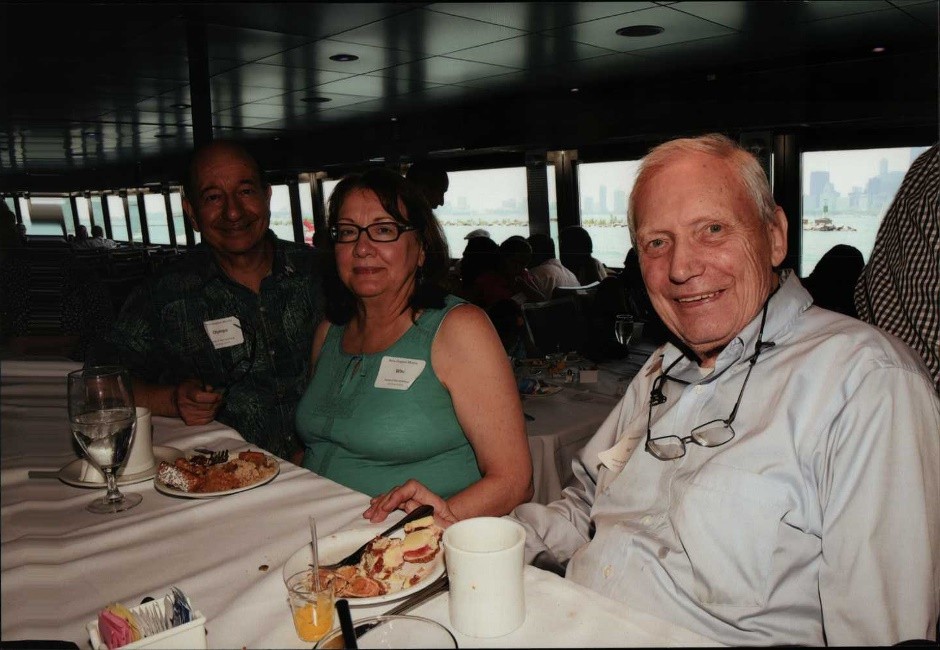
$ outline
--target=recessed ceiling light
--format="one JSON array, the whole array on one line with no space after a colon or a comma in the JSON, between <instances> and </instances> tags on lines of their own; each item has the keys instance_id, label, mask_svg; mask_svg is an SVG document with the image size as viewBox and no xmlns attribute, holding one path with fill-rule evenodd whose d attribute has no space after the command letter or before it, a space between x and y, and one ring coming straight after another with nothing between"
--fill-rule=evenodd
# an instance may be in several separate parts
<instances>
[{"instance_id":1,"label":"recessed ceiling light","mask_svg":"<svg viewBox=\"0 0 940 650\"><path fill-rule=\"evenodd\" d=\"M355 55L346 53L340 53L329 57L331 60L341 62L349 62L354 61L359 59L359 57Z\"/></svg>"},{"instance_id":2,"label":"recessed ceiling light","mask_svg":"<svg viewBox=\"0 0 940 650\"><path fill-rule=\"evenodd\" d=\"M581 90L579 88L575 87L573 88L571 88L570 91L572 93L577 93Z\"/></svg>"},{"instance_id":3,"label":"recessed ceiling light","mask_svg":"<svg viewBox=\"0 0 940 650\"><path fill-rule=\"evenodd\" d=\"M83 132L83 137L92 138L97 138L97 133L93 132Z\"/></svg>"},{"instance_id":4,"label":"recessed ceiling light","mask_svg":"<svg viewBox=\"0 0 940 650\"><path fill-rule=\"evenodd\" d=\"M320 96L312 96L310 97L305 97L301 99L302 102L309 103L324 103L332 101L332 98Z\"/></svg>"},{"instance_id":5,"label":"recessed ceiling light","mask_svg":"<svg viewBox=\"0 0 940 650\"><path fill-rule=\"evenodd\" d=\"M191 107L191 105L190 104L182 103L174 103L176 104L171 104L170 107L176 109L187 109Z\"/></svg>"},{"instance_id":6,"label":"recessed ceiling light","mask_svg":"<svg viewBox=\"0 0 940 650\"><path fill-rule=\"evenodd\" d=\"M389 119L393 122L397 122L398 120L398 118L394 116Z\"/></svg>"},{"instance_id":7,"label":"recessed ceiling light","mask_svg":"<svg viewBox=\"0 0 940 650\"><path fill-rule=\"evenodd\" d=\"M882 53L886 51L886 48L882 46L877 46L872 48L872 52L875 53Z\"/></svg>"},{"instance_id":8,"label":"recessed ceiling light","mask_svg":"<svg viewBox=\"0 0 940 650\"><path fill-rule=\"evenodd\" d=\"M632 26L623 27L616 30L616 34L627 37L644 37L657 35L663 32L665 28L655 25L630 25Z\"/></svg>"}]
</instances>

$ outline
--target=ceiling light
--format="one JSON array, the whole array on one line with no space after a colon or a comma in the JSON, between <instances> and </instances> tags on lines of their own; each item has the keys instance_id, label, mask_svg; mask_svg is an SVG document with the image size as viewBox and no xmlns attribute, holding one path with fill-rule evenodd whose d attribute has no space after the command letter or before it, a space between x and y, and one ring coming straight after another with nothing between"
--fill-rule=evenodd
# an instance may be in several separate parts
<instances>
[{"instance_id":1,"label":"ceiling light","mask_svg":"<svg viewBox=\"0 0 940 650\"><path fill-rule=\"evenodd\" d=\"M664 31L663 27L655 25L633 25L616 29L616 34L627 37L644 37L658 35Z\"/></svg>"},{"instance_id":2,"label":"ceiling light","mask_svg":"<svg viewBox=\"0 0 940 650\"><path fill-rule=\"evenodd\" d=\"M309 97L305 97L301 99L302 102L309 103L324 103L332 101L332 99L328 97L318 96L313 96Z\"/></svg>"},{"instance_id":3,"label":"ceiling light","mask_svg":"<svg viewBox=\"0 0 940 650\"><path fill-rule=\"evenodd\" d=\"M359 57L355 55L346 53L340 53L329 57L331 60L339 62L349 62L354 61L359 59Z\"/></svg>"},{"instance_id":4,"label":"ceiling light","mask_svg":"<svg viewBox=\"0 0 940 650\"><path fill-rule=\"evenodd\" d=\"M872 48L872 52L875 53L882 53L886 51L886 48L882 46L877 46Z\"/></svg>"},{"instance_id":5,"label":"ceiling light","mask_svg":"<svg viewBox=\"0 0 940 650\"><path fill-rule=\"evenodd\" d=\"M576 87L572 88L570 90L571 93L578 93L580 89Z\"/></svg>"},{"instance_id":6,"label":"ceiling light","mask_svg":"<svg viewBox=\"0 0 940 650\"><path fill-rule=\"evenodd\" d=\"M393 116L389 119L393 122L397 122L398 118Z\"/></svg>"},{"instance_id":7,"label":"ceiling light","mask_svg":"<svg viewBox=\"0 0 940 650\"><path fill-rule=\"evenodd\" d=\"M175 103L170 105L171 108L176 109L187 109L191 107L191 105L190 104L182 103Z\"/></svg>"}]
</instances>

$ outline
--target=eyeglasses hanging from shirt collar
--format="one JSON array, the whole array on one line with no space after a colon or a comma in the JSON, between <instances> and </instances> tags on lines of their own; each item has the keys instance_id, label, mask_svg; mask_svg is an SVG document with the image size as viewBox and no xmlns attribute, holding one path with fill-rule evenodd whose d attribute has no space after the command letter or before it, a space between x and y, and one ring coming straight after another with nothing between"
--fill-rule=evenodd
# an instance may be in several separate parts
<instances>
[{"instance_id":1,"label":"eyeglasses hanging from shirt collar","mask_svg":"<svg viewBox=\"0 0 940 650\"><path fill-rule=\"evenodd\" d=\"M732 426L742 399L744 391L753 368L763 350L774 346L775 342L763 342L762 339L770 297L768 297L763 306L761 322L754 353L748 360L749 366L733 409L726 419L715 419L693 428L687 437L672 435L653 438L651 432L651 420L653 406L665 403L667 399L662 390L666 379L689 386L689 382L669 376L669 372L683 357L678 358L658 377L654 381L651 389L647 429L646 451L656 458L665 461L681 458L686 452L686 443L690 442L708 448L724 445L735 437L735 432Z\"/></svg>"}]
</instances>

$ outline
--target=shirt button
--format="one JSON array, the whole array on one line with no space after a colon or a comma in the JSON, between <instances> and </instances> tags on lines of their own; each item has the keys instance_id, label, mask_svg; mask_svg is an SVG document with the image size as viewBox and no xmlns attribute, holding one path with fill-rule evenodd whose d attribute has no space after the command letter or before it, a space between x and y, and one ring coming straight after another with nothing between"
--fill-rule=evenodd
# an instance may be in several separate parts
<instances>
[{"instance_id":1,"label":"shirt button","mask_svg":"<svg viewBox=\"0 0 940 650\"><path fill-rule=\"evenodd\" d=\"M266 311L267 311L265 306L260 306L259 311L262 313L266 313Z\"/></svg>"},{"instance_id":2,"label":"shirt button","mask_svg":"<svg viewBox=\"0 0 940 650\"><path fill-rule=\"evenodd\" d=\"M653 517L649 515L647 515L642 518L641 523L645 526L649 526L652 522L653 521Z\"/></svg>"},{"instance_id":3,"label":"shirt button","mask_svg":"<svg viewBox=\"0 0 940 650\"><path fill-rule=\"evenodd\" d=\"M703 386L699 385L697 385L694 387L694 391L696 394L700 394L703 390Z\"/></svg>"},{"instance_id":4,"label":"shirt button","mask_svg":"<svg viewBox=\"0 0 940 650\"><path fill-rule=\"evenodd\" d=\"M276 352L274 349L270 349L269 352L270 355L273 356L277 353Z\"/></svg>"}]
</instances>

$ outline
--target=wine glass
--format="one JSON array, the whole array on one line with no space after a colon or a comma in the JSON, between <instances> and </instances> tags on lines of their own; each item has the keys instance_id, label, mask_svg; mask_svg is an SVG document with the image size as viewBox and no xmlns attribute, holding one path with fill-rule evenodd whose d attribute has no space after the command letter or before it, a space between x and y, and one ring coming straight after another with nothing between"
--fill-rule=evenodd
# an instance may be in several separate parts
<instances>
[{"instance_id":1,"label":"wine glass","mask_svg":"<svg viewBox=\"0 0 940 650\"><path fill-rule=\"evenodd\" d=\"M632 315L628 314L618 314L615 318L614 331L616 339L620 345L627 347L633 337L634 327L634 319Z\"/></svg>"},{"instance_id":2,"label":"wine glass","mask_svg":"<svg viewBox=\"0 0 940 650\"><path fill-rule=\"evenodd\" d=\"M107 482L107 495L91 502L86 508L90 512L102 514L115 513L135 507L142 501L141 495L134 493L123 494L117 489L115 472L128 455L136 426L136 413L129 372L120 366L97 366L74 371L68 374L68 408L70 428L87 460L104 474Z\"/></svg>"}]
</instances>

